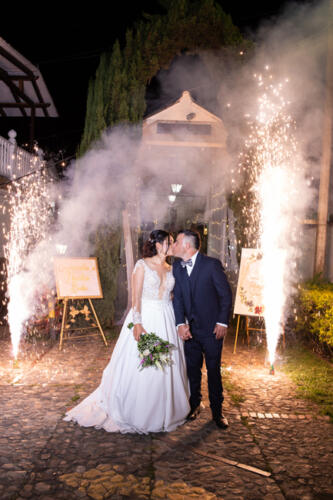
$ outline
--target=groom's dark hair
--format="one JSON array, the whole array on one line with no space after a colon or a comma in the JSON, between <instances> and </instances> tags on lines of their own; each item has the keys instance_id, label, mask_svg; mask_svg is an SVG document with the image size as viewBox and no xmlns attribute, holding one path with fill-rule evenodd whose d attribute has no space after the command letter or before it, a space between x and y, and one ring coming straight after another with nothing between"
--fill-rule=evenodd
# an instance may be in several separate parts
<instances>
[{"instance_id":1,"label":"groom's dark hair","mask_svg":"<svg viewBox=\"0 0 333 500\"><path fill-rule=\"evenodd\" d=\"M200 249L201 241L200 234L196 231L185 229L186 230L181 230L177 233L180 234L185 234L183 235L190 239L192 247L198 250Z\"/></svg>"}]
</instances>

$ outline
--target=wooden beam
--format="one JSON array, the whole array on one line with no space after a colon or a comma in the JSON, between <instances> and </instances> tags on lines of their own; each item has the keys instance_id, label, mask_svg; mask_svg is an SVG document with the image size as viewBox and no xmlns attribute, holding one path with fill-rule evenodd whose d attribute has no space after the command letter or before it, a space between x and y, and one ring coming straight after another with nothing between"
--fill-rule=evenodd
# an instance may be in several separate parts
<instances>
[{"instance_id":1,"label":"wooden beam","mask_svg":"<svg viewBox=\"0 0 333 500\"><path fill-rule=\"evenodd\" d=\"M21 102L18 96L12 91L11 92L13 97L16 102L16 104L19 104ZM27 113L25 109L22 107L18 109L20 109L21 110L22 116L27 117Z\"/></svg>"},{"instance_id":2,"label":"wooden beam","mask_svg":"<svg viewBox=\"0 0 333 500\"><path fill-rule=\"evenodd\" d=\"M130 225L128 209L122 211L123 226L125 247L126 263L127 276L128 288L128 309L131 305L132 299L132 290L131 281L134 264L133 250Z\"/></svg>"},{"instance_id":3,"label":"wooden beam","mask_svg":"<svg viewBox=\"0 0 333 500\"><path fill-rule=\"evenodd\" d=\"M316 244L315 265L314 274L321 274L324 278L327 235L328 212L329 200L330 176L331 159L333 114L333 30L330 28L333 20L333 0L330 0L329 7L329 12L327 18L328 40L327 50L326 83L326 90L325 95L322 144L322 151L320 181L318 207L318 222Z\"/></svg>"},{"instance_id":4,"label":"wooden beam","mask_svg":"<svg viewBox=\"0 0 333 500\"><path fill-rule=\"evenodd\" d=\"M43 104L45 103L42 95L37 84L36 85L36 80L34 80L33 79L32 84L36 93L38 99L41 104ZM44 115L47 117L49 117L49 115L48 111L46 107L43 107Z\"/></svg>"},{"instance_id":5,"label":"wooden beam","mask_svg":"<svg viewBox=\"0 0 333 500\"><path fill-rule=\"evenodd\" d=\"M21 102L13 103L3 102L5 103L0 102L0 106L7 108L46 108L50 106L52 104L48 103L34 103L30 104Z\"/></svg>"},{"instance_id":6,"label":"wooden beam","mask_svg":"<svg viewBox=\"0 0 333 500\"><path fill-rule=\"evenodd\" d=\"M28 81L32 82L34 80L38 80L39 77L38 76L34 76L33 80L30 76L24 75L14 75L8 74L9 78L14 81L20 81L18 80Z\"/></svg>"},{"instance_id":7,"label":"wooden beam","mask_svg":"<svg viewBox=\"0 0 333 500\"><path fill-rule=\"evenodd\" d=\"M25 80L29 80L32 84L37 96L38 100L42 103L44 103L44 101L39 88L35 81L40 77L34 74L32 70L30 70L27 66L6 50L2 47L0 47L0 54L18 68L22 70L26 74L18 78L20 81ZM46 117L49 117L49 114L46 108L42 108ZM17 79L16 75L10 79L15 80Z\"/></svg>"},{"instance_id":8,"label":"wooden beam","mask_svg":"<svg viewBox=\"0 0 333 500\"><path fill-rule=\"evenodd\" d=\"M220 462L243 469L244 470L255 473L262 476L269 477L271 476L271 472L266 471L258 468L256 467L250 466L237 461L228 459L224 457L219 456L204 452L204 451L198 448L192 447L188 448L194 453L202 456L206 458L212 459L216 461Z\"/></svg>"},{"instance_id":9,"label":"wooden beam","mask_svg":"<svg viewBox=\"0 0 333 500\"><path fill-rule=\"evenodd\" d=\"M31 80L35 78L35 76L33 72L25 65L14 56L7 51L2 47L0 47L0 54L9 61L11 62L19 68L30 77Z\"/></svg>"},{"instance_id":10,"label":"wooden beam","mask_svg":"<svg viewBox=\"0 0 333 500\"><path fill-rule=\"evenodd\" d=\"M10 90L15 101L18 103L20 102L19 98L16 93L13 89L14 88L10 88ZM27 115L26 111L22 108L21 109L22 116L27 117ZM7 72L7 75L10 79L10 76ZM19 79L19 84L20 86L21 82ZM23 91L23 89L19 89L22 91Z\"/></svg>"},{"instance_id":11,"label":"wooden beam","mask_svg":"<svg viewBox=\"0 0 333 500\"><path fill-rule=\"evenodd\" d=\"M45 102L38 86L36 82L37 81L39 77L37 76L33 79L28 76L13 75L9 75L10 78L14 81L18 81L19 87L19 88L23 93L24 91L24 82L26 81L31 82L36 94L38 99L41 104L45 104ZM46 107L43 107L43 111L45 116L48 117L50 116L48 111Z\"/></svg>"},{"instance_id":12,"label":"wooden beam","mask_svg":"<svg viewBox=\"0 0 333 500\"><path fill-rule=\"evenodd\" d=\"M0 69L0 79L2 79L8 86L14 95L16 95L31 105L34 105L34 103L30 97L20 90L18 86L14 84L12 80L9 77L8 73L1 68Z\"/></svg>"},{"instance_id":13,"label":"wooden beam","mask_svg":"<svg viewBox=\"0 0 333 500\"><path fill-rule=\"evenodd\" d=\"M33 149L34 144L33 144L35 132L35 108L33 107L31 108L30 127L30 150L32 154L34 152Z\"/></svg>"},{"instance_id":14,"label":"wooden beam","mask_svg":"<svg viewBox=\"0 0 333 500\"><path fill-rule=\"evenodd\" d=\"M23 77L23 78L31 81L34 89L36 93L38 100L42 103L44 103L44 101L39 88L37 84L36 85L36 81L39 77L34 74L28 67L16 58L2 47L0 47L0 54L19 68L27 75ZM43 109L45 116L49 117L49 114L46 108ZM22 80L22 77L19 79Z\"/></svg>"},{"instance_id":15,"label":"wooden beam","mask_svg":"<svg viewBox=\"0 0 333 500\"><path fill-rule=\"evenodd\" d=\"M129 212L127 207L126 209L122 211L122 219L124 239L126 263L127 281L128 296L127 305L122 317L118 324L122 324L124 321L131 307L132 299L132 275L134 267L134 263L133 248L132 242L131 231L129 219Z\"/></svg>"}]
</instances>

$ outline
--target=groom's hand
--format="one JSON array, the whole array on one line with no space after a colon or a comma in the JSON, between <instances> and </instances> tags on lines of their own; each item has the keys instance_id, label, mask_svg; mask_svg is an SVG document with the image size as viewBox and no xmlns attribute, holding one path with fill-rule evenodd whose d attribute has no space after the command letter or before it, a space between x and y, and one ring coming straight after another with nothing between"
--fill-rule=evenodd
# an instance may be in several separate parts
<instances>
[{"instance_id":1,"label":"groom's hand","mask_svg":"<svg viewBox=\"0 0 333 500\"><path fill-rule=\"evenodd\" d=\"M225 338L227 334L227 328L228 327L217 324L216 325L213 332L215 335L217 340Z\"/></svg>"},{"instance_id":2,"label":"groom's hand","mask_svg":"<svg viewBox=\"0 0 333 500\"><path fill-rule=\"evenodd\" d=\"M189 326L188 324L178 325L178 334L181 339L186 340L190 339L192 337Z\"/></svg>"}]
</instances>

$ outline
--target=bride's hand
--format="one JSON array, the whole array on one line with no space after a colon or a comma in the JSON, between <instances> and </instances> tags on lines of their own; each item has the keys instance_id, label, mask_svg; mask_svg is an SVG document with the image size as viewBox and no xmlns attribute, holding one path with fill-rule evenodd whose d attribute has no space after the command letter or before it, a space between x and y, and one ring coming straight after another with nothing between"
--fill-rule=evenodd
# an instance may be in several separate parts
<instances>
[{"instance_id":1,"label":"bride's hand","mask_svg":"<svg viewBox=\"0 0 333 500\"><path fill-rule=\"evenodd\" d=\"M138 341L139 340L141 335L147 333L141 324L135 324L133 334L136 341Z\"/></svg>"}]
</instances>

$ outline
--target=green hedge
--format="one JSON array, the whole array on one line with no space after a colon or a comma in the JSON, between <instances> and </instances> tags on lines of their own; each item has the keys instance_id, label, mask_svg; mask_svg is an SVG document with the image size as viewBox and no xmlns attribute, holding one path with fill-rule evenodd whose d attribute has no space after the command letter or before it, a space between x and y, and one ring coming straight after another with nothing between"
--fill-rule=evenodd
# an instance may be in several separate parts
<instances>
[{"instance_id":1,"label":"green hedge","mask_svg":"<svg viewBox=\"0 0 333 500\"><path fill-rule=\"evenodd\" d=\"M98 315L101 322L104 327L109 328L114 324L115 304L117 293L117 281L120 263L119 254L120 254L121 232L120 227L101 226L93 236L94 251L93 255L97 257L99 269L101 284L103 292L103 299L94 300L94 304Z\"/></svg>"},{"instance_id":2,"label":"green hedge","mask_svg":"<svg viewBox=\"0 0 333 500\"><path fill-rule=\"evenodd\" d=\"M300 332L309 332L314 338L330 347L333 347L333 284L325 282L313 281L306 283L300 287L300 291L298 299L296 325L296 330Z\"/></svg>"}]
</instances>

